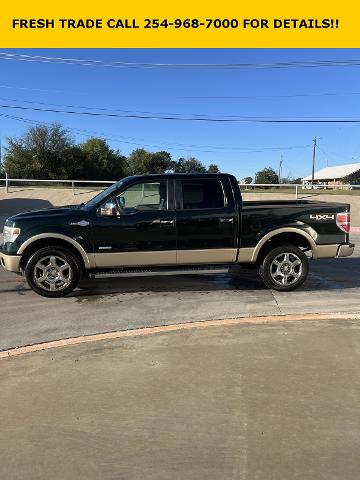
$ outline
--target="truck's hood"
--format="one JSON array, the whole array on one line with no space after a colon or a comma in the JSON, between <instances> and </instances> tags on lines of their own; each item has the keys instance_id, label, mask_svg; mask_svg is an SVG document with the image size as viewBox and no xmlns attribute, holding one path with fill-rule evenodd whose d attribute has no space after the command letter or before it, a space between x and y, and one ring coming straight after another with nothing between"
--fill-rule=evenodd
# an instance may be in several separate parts
<instances>
[{"instance_id":1,"label":"truck's hood","mask_svg":"<svg viewBox=\"0 0 360 480\"><path fill-rule=\"evenodd\" d=\"M25 220L31 220L39 218L65 216L71 216L74 214L79 213L79 205L70 205L68 206L64 206L49 208L28 211L22 212L12 216L8 218L8 222L9 221L15 222Z\"/></svg>"}]
</instances>

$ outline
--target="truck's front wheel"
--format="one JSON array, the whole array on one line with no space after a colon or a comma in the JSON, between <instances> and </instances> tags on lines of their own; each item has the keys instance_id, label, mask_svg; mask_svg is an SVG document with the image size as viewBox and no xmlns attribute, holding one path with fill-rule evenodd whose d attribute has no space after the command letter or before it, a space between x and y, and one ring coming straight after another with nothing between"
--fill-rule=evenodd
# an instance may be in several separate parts
<instances>
[{"instance_id":1,"label":"truck's front wheel","mask_svg":"<svg viewBox=\"0 0 360 480\"><path fill-rule=\"evenodd\" d=\"M304 252L296 246L290 245L282 245L271 250L264 259L259 268L259 273L264 282L267 287L279 291L291 291L301 286L307 278L308 272L308 259Z\"/></svg>"},{"instance_id":2,"label":"truck's front wheel","mask_svg":"<svg viewBox=\"0 0 360 480\"><path fill-rule=\"evenodd\" d=\"M62 297L68 294L75 289L80 279L81 273L81 267L75 255L70 251L64 248L55 246L49 246L41 249L32 255L26 264L25 271L26 278L31 288L37 293L46 297Z\"/></svg>"}]
</instances>

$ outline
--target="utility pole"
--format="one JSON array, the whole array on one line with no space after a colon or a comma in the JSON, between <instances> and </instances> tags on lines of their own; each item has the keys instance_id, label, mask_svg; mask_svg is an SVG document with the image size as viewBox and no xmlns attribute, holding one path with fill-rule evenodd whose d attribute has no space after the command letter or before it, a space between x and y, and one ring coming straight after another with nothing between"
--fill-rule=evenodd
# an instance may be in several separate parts
<instances>
[{"instance_id":1,"label":"utility pole","mask_svg":"<svg viewBox=\"0 0 360 480\"><path fill-rule=\"evenodd\" d=\"M4 172L3 172L2 155L2 141L1 130L0 133L0 177L2 177L2 176Z\"/></svg>"},{"instance_id":2,"label":"utility pole","mask_svg":"<svg viewBox=\"0 0 360 480\"><path fill-rule=\"evenodd\" d=\"M315 136L313 139L313 149L312 166L312 178L311 185L315 184L314 183L315 166L316 152L317 141L317 137Z\"/></svg>"},{"instance_id":3,"label":"utility pole","mask_svg":"<svg viewBox=\"0 0 360 480\"><path fill-rule=\"evenodd\" d=\"M283 161L283 155L281 155L281 158L279 162L278 179L279 185L281 182L282 167Z\"/></svg>"}]
</instances>

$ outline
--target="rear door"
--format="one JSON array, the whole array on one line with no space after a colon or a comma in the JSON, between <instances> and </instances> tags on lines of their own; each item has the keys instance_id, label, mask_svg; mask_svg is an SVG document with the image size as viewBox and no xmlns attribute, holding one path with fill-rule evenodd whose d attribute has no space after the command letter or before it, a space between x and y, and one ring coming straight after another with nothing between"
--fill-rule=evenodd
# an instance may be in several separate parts
<instances>
[{"instance_id":1,"label":"rear door","mask_svg":"<svg viewBox=\"0 0 360 480\"><path fill-rule=\"evenodd\" d=\"M188 179L184 178L176 180L176 215L177 237L177 264L224 263L235 262L237 251L237 215L235 209L234 200L230 184L226 177L203 177L199 175Z\"/></svg>"}]
</instances>

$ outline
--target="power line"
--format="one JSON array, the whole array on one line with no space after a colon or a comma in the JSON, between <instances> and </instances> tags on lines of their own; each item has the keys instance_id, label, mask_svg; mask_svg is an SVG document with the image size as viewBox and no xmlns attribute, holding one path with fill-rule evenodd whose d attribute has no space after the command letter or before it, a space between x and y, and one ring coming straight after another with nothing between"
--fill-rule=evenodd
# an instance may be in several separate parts
<instances>
[{"instance_id":1,"label":"power line","mask_svg":"<svg viewBox=\"0 0 360 480\"><path fill-rule=\"evenodd\" d=\"M209 145L183 144L165 142L161 142L157 145L144 143L137 143L142 140L145 142L153 141L134 137L119 136L119 138L114 138L103 132L80 129L75 128L65 127L68 130L77 133L83 134L86 136L92 136L97 135L107 140L138 146L156 148L171 147L175 150L192 151L196 150L201 152L210 153L220 153L215 150L226 151L237 151L242 154L255 153L260 153L272 151L286 150L305 149L310 147L310 145L280 146L281 147L230 147ZM30 124L43 125L49 125L48 123L17 116L1 113L0 116L6 118ZM124 139L137 140L137 142L132 142L121 140ZM214 150L199 150L199 148L208 148ZM186 149L181 147L187 147Z\"/></svg>"},{"instance_id":2,"label":"power line","mask_svg":"<svg viewBox=\"0 0 360 480\"><path fill-rule=\"evenodd\" d=\"M0 88L7 89L13 89L25 91L31 91L43 93L64 93L76 95L82 95L85 93L81 92L71 92L62 90L52 89L43 89L37 88L23 87L17 86L0 84Z\"/></svg>"},{"instance_id":3,"label":"power line","mask_svg":"<svg viewBox=\"0 0 360 480\"><path fill-rule=\"evenodd\" d=\"M312 93L308 94L304 93L293 94L273 95L262 95L222 96L218 95L200 96L177 96L174 98L183 99L201 99L207 100L211 99L228 100L255 99L278 98L312 97L333 96L359 96L360 92L321 92L319 93ZM33 88L20 86L0 84L0 89L7 89L25 91L30 91L42 93L62 93L74 95L86 95L86 92L75 92L57 89L51 89Z\"/></svg>"},{"instance_id":4,"label":"power line","mask_svg":"<svg viewBox=\"0 0 360 480\"><path fill-rule=\"evenodd\" d=\"M64 108L69 108L90 110L91 109L103 112L119 112L131 114L149 115L156 116L166 115L175 116L190 116L206 118L213 116L208 114L185 113L163 112L138 111L121 109L117 108L110 108L112 109L102 107L88 106L68 104L49 103L45 102L38 101L13 99L2 97L0 97L0 100L11 102L19 102L47 106L52 106ZM233 118L237 116L229 115L221 115L221 117L228 118Z\"/></svg>"},{"instance_id":5,"label":"power line","mask_svg":"<svg viewBox=\"0 0 360 480\"><path fill-rule=\"evenodd\" d=\"M4 97L0 97L0 100L8 102L12 102L32 104L48 107L55 107L76 109L80 109L88 111L111 112L119 112L134 115L142 115L149 116L152 118L158 118L163 119L163 116L178 117L185 117L185 119L193 119L190 117L199 117L200 119L204 119L208 118L212 120L215 116L216 119L216 114L194 113L164 112L141 111L121 109L117 107L113 108L108 108L102 107L67 104L51 103L39 101L13 99ZM234 115L225 115L221 114L217 117L222 120L225 119L239 119L243 120L252 119L256 120L261 119L267 119L267 117L262 117Z\"/></svg>"},{"instance_id":6,"label":"power line","mask_svg":"<svg viewBox=\"0 0 360 480\"><path fill-rule=\"evenodd\" d=\"M134 113L130 114L123 114L87 111L62 110L51 108L30 107L15 105L0 104L0 108L26 110L42 112L57 113L76 115L100 117L120 118L139 119L165 120L170 121L182 121L222 123L232 123L236 122L247 123L355 123L360 123L360 119L356 118L340 118L336 119L332 118L290 118L286 119L259 117L237 117L231 118L199 117L184 117L168 115L169 116L138 114Z\"/></svg>"},{"instance_id":7,"label":"power line","mask_svg":"<svg viewBox=\"0 0 360 480\"><path fill-rule=\"evenodd\" d=\"M13 99L4 97L0 97L1 100L8 102L12 102L32 104L48 107L57 107L64 108L79 109L89 111L110 112L111 114L114 112L119 112L137 116L150 116L150 118L162 119L168 119L168 116L173 117L178 117L185 120L196 120L191 117L199 117L201 120L209 118L211 120L219 118L219 122L225 119L239 119L244 121L249 120L270 120L272 117L252 116L230 115L219 114L216 118L216 114L194 113L164 112L141 111L121 109L117 107L113 108L109 108L93 106L89 106L69 104L65 104L51 103L39 101ZM80 114L83 112L77 112ZM98 112L92 112L95 114ZM166 115L166 118L162 117Z\"/></svg>"},{"instance_id":8,"label":"power line","mask_svg":"<svg viewBox=\"0 0 360 480\"><path fill-rule=\"evenodd\" d=\"M202 99L207 100L211 99L228 100L256 99L279 98L313 97L332 96L359 96L360 92L326 92L322 93L307 94L303 93L295 94L273 95L258 95L236 96L182 96L177 98L188 99Z\"/></svg>"},{"instance_id":9,"label":"power line","mask_svg":"<svg viewBox=\"0 0 360 480\"><path fill-rule=\"evenodd\" d=\"M119 136L119 138L114 138L102 132L92 131L74 128L65 127L68 131L88 137L92 137L96 135L106 140L119 143L124 144L140 147L159 148L165 148L187 152L191 152L196 151L206 153L216 153L215 150L201 150L193 148L183 148L177 145L172 147L170 146L171 144L160 145L127 141L121 138L132 138ZM13 120L19 121L25 123L34 125L50 125L47 123L29 119L22 117L14 116L1 113L0 112L0 116L6 118Z\"/></svg>"},{"instance_id":10,"label":"power line","mask_svg":"<svg viewBox=\"0 0 360 480\"><path fill-rule=\"evenodd\" d=\"M33 55L0 52L0 59L5 60L59 64L76 65L83 66L119 68L164 69L273 69L296 68L333 67L356 66L360 66L360 60L356 59L340 60L315 60L291 61L260 63L164 63L142 62L109 61L94 59L83 59Z\"/></svg>"},{"instance_id":11,"label":"power line","mask_svg":"<svg viewBox=\"0 0 360 480\"><path fill-rule=\"evenodd\" d=\"M317 150L322 152L322 155L323 153L325 159L328 161L328 157L330 157L333 161L338 162L339 162L339 159L345 160L347 162L353 162L357 163L356 160L356 158L354 156L349 158L349 157L344 156L341 154L339 154L332 152L325 151L325 150L317 145ZM360 155L356 155L357 157Z\"/></svg>"}]
</instances>

